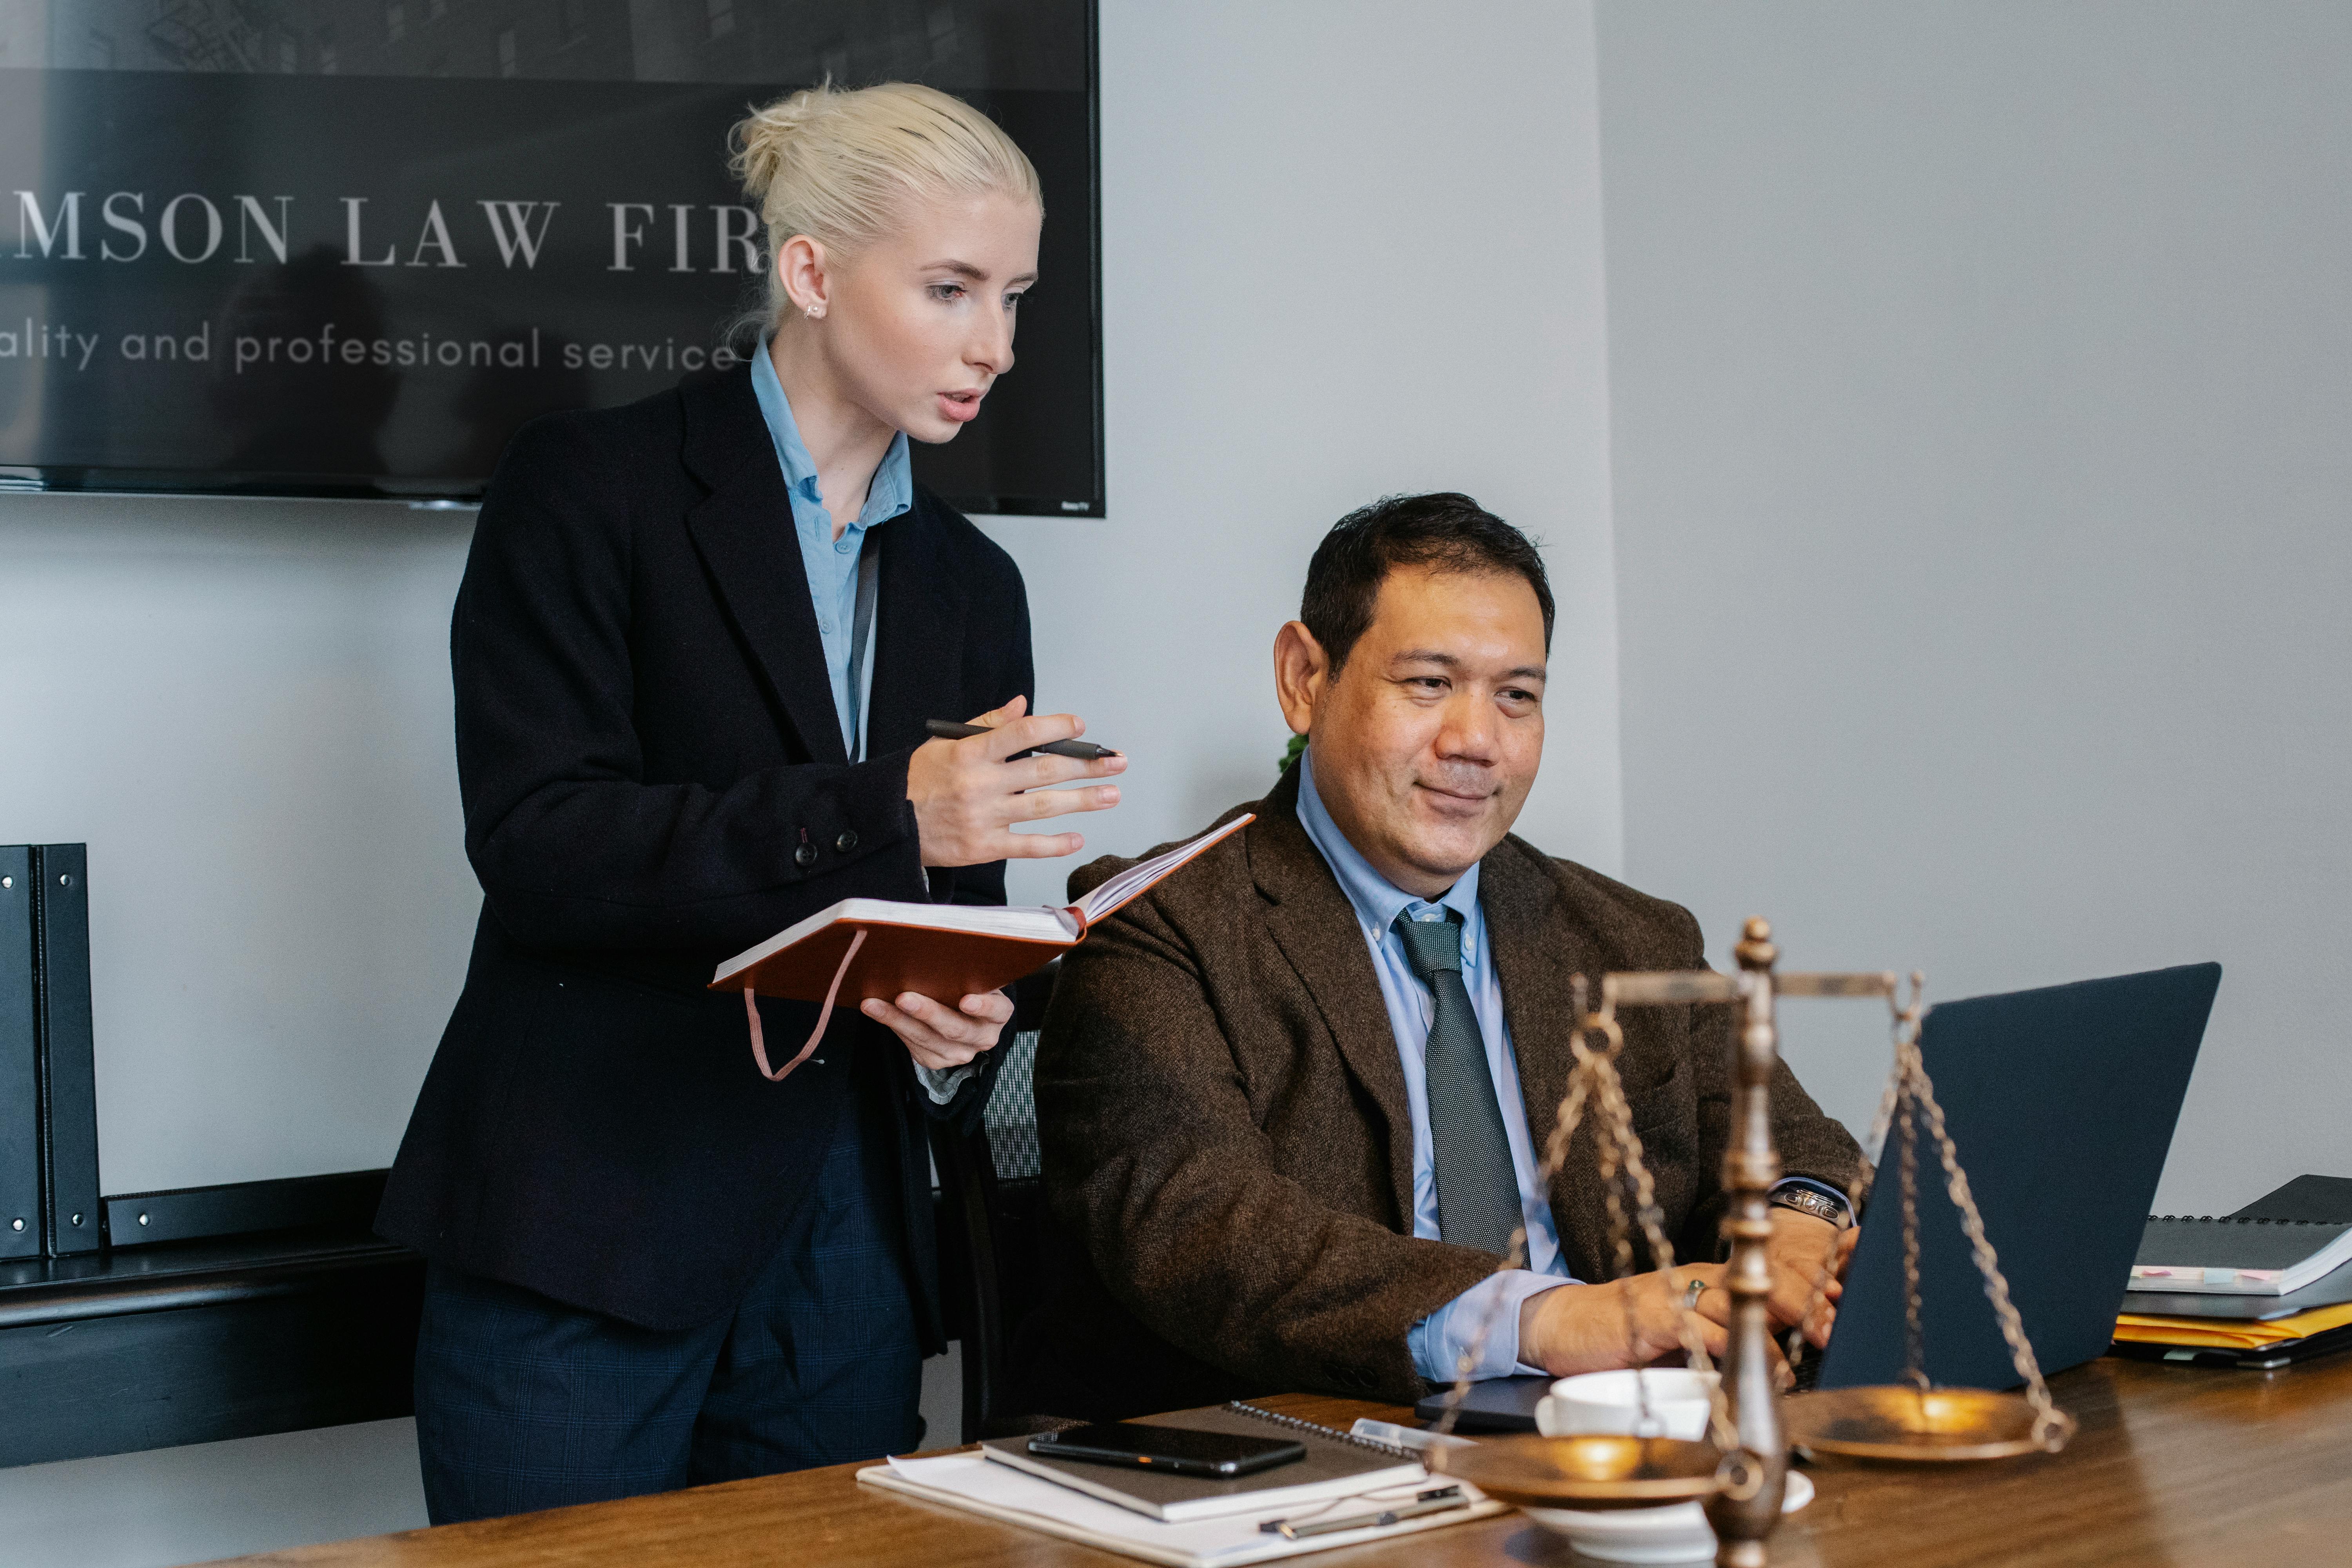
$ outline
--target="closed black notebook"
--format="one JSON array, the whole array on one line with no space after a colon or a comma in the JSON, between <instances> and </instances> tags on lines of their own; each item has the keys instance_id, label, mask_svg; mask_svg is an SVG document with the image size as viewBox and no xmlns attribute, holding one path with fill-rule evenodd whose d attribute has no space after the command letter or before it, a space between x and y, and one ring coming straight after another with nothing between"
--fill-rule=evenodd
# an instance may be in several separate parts
<instances>
[{"instance_id":1,"label":"closed black notebook","mask_svg":"<svg viewBox=\"0 0 2352 1568\"><path fill-rule=\"evenodd\" d=\"M1304 1504L1421 1481L1428 1475L1416 1456L1402 1448L1236 1403L1155 1416L1141 1424L1254 1436L1282 1436L1300 1440L1306 1449L1305 1458L1244 1477L1218 1479L1032 1455L1027 1436L982 1441L987 1458L1153 1518L1172 1523L1255 1510L1276 1512Z\"/></svg>"}]
</instances>

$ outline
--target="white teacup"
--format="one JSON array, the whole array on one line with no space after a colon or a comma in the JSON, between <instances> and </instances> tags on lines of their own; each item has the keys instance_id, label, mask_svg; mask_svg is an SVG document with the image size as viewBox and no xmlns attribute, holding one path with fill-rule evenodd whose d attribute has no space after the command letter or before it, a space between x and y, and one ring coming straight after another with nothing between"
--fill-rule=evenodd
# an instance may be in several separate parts
<instances>
[{"instance_id":1,"label":"white teacup","mask_svg":"<svg viewBox=\"0 0 2352 1568\"><path fill-rule=\"evenodd\" d=\"M1536 1408L1538 1429L1546 1436L1596 1434L1659 1436L1688 1441L1703 1440L1707 1431L1713 1394L1719 1374L1676 1368L1651 1368L1590 1373L1558 1380ZM1638 1394L1646 1393L1650 1415L1660 1426L1646 1435L1636 1432L1641 1414Z\"/></svg>"}]
</instances>

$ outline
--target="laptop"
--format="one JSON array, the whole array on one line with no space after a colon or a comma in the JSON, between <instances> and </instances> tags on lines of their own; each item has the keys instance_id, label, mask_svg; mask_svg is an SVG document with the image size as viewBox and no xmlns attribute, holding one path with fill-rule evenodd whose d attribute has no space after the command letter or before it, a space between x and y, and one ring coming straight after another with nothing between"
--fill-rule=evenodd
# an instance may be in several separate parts
<instances>
[{"instance_id":1,"label":"laptop","mask_svg":"<svg viewBox=\"0 0 2352 1568\"><path fill-rule=\"evenodd\" d=\"M2010 1293L2045 1376L2106 1352L2221 974L2219 963L2205 963L1938 1005L1925 1017L1922 1057ZM2021 1385L1946 1185L1934 1142L1920 1129L1918 1212L1926 1372L1934 1384L2004 1390ZM1829 1389L1899 1381L1906 1353L1901 1215L1893 1136L1874 1180L1832 1336L1820 1361L1819 1387Z\"/></svg>"},{"instance_id":2,"label":"laptop","mask_svg":"<svg viewBox=\"0 0 2352 1568\"><path fill-rule=\"evenodd\" d=\"M1937 1005L1923 1022L1922 1056L2012 1300L2044 1375L2105 1354L2221 974L2220 964L2206 963ZM1948 1191L1933 1142L1921 1128L1917 1206L1927 1373L1937 1384L2006 1390L2021 1384ZM1802 1385L1832 1388L1896 1382L1903 1373L1905 1328L1901 1205L1890 1138L1889 1158L1875 1178L1830 1347L1801 1366ZM1525 1375L1475 1384L1458 1424L1464 1431L1534 1430L1534 1409L1552 1380ZM1443 1390L1417 1405L1416 1415L1433 1421L1443 1408Z\"/></svg>"}]
</instances>

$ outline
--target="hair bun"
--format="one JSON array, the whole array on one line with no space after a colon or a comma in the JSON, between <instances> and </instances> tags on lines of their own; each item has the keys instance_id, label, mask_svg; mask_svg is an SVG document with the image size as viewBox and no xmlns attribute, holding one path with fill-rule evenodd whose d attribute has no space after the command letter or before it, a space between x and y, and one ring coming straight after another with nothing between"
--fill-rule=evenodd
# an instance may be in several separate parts
<instances>
[{"instance_id":1,"label":"hair bun","mask_svg":"<svg viewBox=\"0 0 2352 1568\"><path fill-rule=\"evenodd\" d=\"M812 123L824 115L824 97L834 95L828 84L798 91L752 112L734 126L730 132L730 169L740 181L745 195L761 207L793 152L793 144L805 137Z\"/></svg>"}]
</instances>

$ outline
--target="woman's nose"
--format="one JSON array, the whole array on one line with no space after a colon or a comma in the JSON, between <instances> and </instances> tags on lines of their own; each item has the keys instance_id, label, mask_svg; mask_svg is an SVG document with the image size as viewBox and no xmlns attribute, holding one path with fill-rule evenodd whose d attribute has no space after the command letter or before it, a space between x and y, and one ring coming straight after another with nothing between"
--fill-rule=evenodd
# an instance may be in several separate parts
<instances>
[{"instance_id":1,"label":"woman's nose","mask_svg":"<svg viewBox=\"0 0 2352 1568\"><path fill-rule=\"evenodd\" d=\"M992 376L1001 375L1010 369L1014 360L1013 346L1013 320L1010 311L996 312L992 325L982 329L967 351L968 361L977 367L983 368Z\"/></svg>"}]
</instances>

